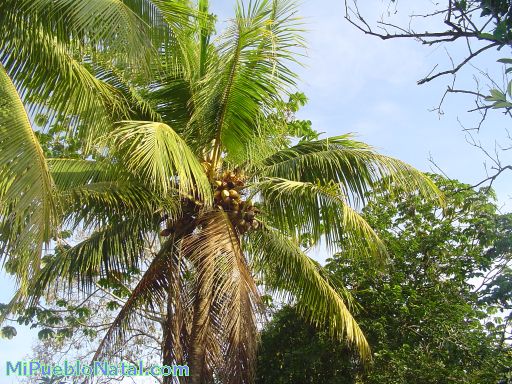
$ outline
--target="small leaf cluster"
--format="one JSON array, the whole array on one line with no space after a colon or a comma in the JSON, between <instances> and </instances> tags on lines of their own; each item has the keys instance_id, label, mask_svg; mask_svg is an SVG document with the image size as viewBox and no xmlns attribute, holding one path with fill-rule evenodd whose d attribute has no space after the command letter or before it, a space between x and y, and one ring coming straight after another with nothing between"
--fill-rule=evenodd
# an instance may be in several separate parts
<instances>
[{"instance_id":1,"label":"small leaf cluster","mask_svg":"<svg viewBox=\"0 0 512 384\"><path fill-rule=\"evenodd\" d=\"M493 33L493 37L498 41L507 42L512 39L512 13L510 7L510 2L507 0L481 0L481 17L487 17L491 16L494 20L495 26Z\"/></svg>"}]
</instances>

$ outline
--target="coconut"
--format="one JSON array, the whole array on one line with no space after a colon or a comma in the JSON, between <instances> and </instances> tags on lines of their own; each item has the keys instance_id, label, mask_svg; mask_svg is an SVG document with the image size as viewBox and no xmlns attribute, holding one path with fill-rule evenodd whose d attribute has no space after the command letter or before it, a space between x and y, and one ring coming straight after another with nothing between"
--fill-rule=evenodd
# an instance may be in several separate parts
<instances>
[{"instance_id":1,"label":"coconut","mask_svg":"<svg viewBox=\"0 0 512 384\"><path fill-rule=\"evenodd\" d=\"M227 190L225 189L221 191L221 194L223 198L229 198L230 196L230 192Z\"/></svg>"},{"instance_id":2,"label":"coconut","mask_svg":"<svg viewBox=\"0 0 512 384\"><path fill-rule=\"evenodd\" d=\"M235 190L234 189L230 189L228 192L230 197L233 198L237 198L239 197L239 193Z\"/></svg>"}]
</instances>

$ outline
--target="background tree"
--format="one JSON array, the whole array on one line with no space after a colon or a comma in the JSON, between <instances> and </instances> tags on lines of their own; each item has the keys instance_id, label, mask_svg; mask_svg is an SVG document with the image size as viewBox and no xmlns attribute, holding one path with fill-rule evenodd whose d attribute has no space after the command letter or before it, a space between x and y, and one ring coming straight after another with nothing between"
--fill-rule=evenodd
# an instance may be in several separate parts
<instances>
[{"instance_id":1,"label":"background tree","mask_svg":"<svg viewBox=\"0 0 512 384\"><path fill-rule=\"evenodd\" d=\"M468 111L479 114L475 126L464 127L468 143L482 152L486 159L486 177L474 186L486 185L491 186L497 177L512 170L512 165L507 155L512 143L510 132L508 128L511 107L512 83L508 77L510 62L510 49L512 42L512 9L508 0L449 0L436 3L428 2L406 3L393 0L385 2L380 18L376 19L360 11L357 0L345 0L346 18L354 27L369 35L385 40L398 39L413 39L426 46L443 47L447 52L447 63L439 63L424 77L419 80L417 84L426 84L436 79L448 78L448 85L439 105L433 108L442 116L445 98L452 93L472 97L473 104ZM490 148L482 144L477 135L492 110L497 110L506 116L503 137L497 138L494 147ZM493 57L500 51L503 58L498 60L505 68L499 64L490 73L473 66L472 62L478 57ZM467 69L475 81L474 88L457 78ZM405 12L409 12L407 19L394 17Z\"/></svg>"},{"instance_id":2,"label":"background tree","mask_svg":"<svg viewBox=\"0 0 512 384\"><path fill-rule=\"evenodd\" d=\"M503 296L508 279L500 272L508 266L512 253L510 245L510 215L498 215L492 192L486 188L474 192L463 184L436 176L435 181L447 195L446 207L442 208L434 202L423 200L420 196L400 193L398 198L384 191L364 209L364 216L374 227L389 249L391 262L384 268L377 268L365 259L337 254L326 265L332 279L349 288L360 308L356 316L367 336L374 353L373 365L367 370L363 369L353 351L301 321L292 307L281 308L263 331L257 383L412 383L505 383L511 381L510 370L512 352L507 341L509 333L509 296Z\"/></svg>"}]
</instances>

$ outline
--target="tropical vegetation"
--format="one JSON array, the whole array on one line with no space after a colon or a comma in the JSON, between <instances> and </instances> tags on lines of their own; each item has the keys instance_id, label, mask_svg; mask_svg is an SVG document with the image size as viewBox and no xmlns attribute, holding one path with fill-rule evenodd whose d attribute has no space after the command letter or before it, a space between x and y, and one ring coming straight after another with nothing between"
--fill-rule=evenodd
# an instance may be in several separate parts
<instances>
[{"instance_id":1,"label":"tropical vegetation","mask_svg":"<svg viewBox=\"0 0 512 384\"><path fill-rule=\"evenodd\" d=\"M433 175L436 184L445 192L446 204L443 208L433 201L426 201L413 194L403 194L390 200L389 192L381 191L377 199L365 207L364 216L385 243L390 253L390 262L385 268L377 267L365 259L348 257L342 253L334 255L326 265L329 275L350 290L360 307L355 316L365 333L373 352L373 362L369 365L363 365L357 355L347 345L332 340L324 331L316 329L299 318L294 307L286 306L278 310L262 332L262 346L258 358L257 383L403 383L484 383L503 384L512 382L511 372L512 352L510 345L510 271L512 216L499 213L493 192L486 187L474 192L469 185Z\"/></svg>"},{"instance_id":2,"label":"tropical vegetation","mask_svg":"<svg viewBox=\"0 0 512 384\"><path fill-rule=\"evenodd\" d=\"M378 181L433 197L439 194L431 179L399 160L378 154L372 148L347 134L319 140L309 126L294 119L294 106L304 98L297 92L294 66L300 64L305 44L295 2L285 0L237 2L235 17L221 34L215 31L215 17L209 13L208 2L148 0L113 1L41 0L4 0L0 6L0 256L6 270L17 278L18 292L9 305L3 308L3 316L37 306L41 299L52 300L57 292L89 291L106 280L123 286L129 293L97 349L94 360L122 345L141 308L150 312L164 305L161 352L164 365L190 364L190 383L251 383L257 349L258 319L263 309L261 291L293 300L300 314L311 323L326 328L332 337L349 341L364 360L370 357L368 342L349 309L348 295L340 295L320 265L307 256L305 247L323 242L329 249L383 259L387 253L384 244L358 211ZM141 277L132 287L122 284L136 273ZM76 241L67 241L69 233L80 234Z\"/></svg>"}]
</instances>

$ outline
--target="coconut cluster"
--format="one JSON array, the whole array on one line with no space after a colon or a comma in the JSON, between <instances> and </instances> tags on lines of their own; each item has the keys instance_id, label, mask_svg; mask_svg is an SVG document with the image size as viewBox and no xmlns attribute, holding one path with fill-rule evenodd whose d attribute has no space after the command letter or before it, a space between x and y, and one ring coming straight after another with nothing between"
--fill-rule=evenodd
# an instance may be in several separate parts
<instances>
[{"instance_id":1,"label":"coconut cluster","mask_svg":"<svg viewBox=\"0 0 512 384\"><path fill-rule=\"evenodd\" d=\"M243 191L245 184L243 177L233 172L228 171L223 174L221 179L215 181L215 185L216 189L214 195L214 201L217 209L226 211L231 221L240 233L243 234L252 229L257 229L260 224L256 218L259 211L253 204L251 200L243 200Z\"/></svg>"}]
</instances>

